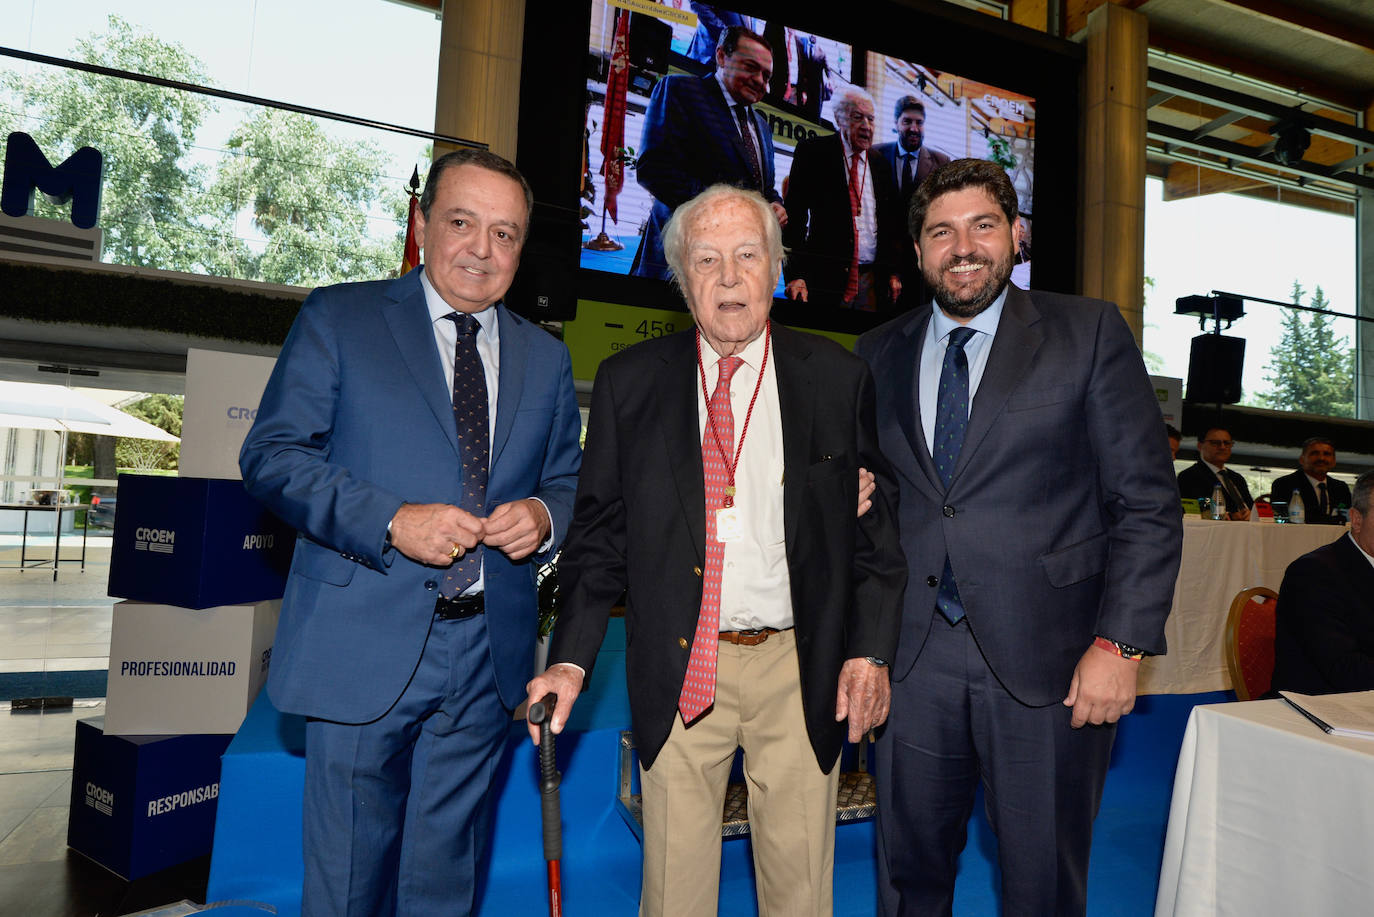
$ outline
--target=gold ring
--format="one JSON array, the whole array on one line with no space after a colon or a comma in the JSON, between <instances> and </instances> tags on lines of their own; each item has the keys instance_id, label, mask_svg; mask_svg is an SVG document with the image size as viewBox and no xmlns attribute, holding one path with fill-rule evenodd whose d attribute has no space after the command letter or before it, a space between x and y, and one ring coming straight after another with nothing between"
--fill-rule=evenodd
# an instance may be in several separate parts
<instances>
[{"instance_id":1,"label":"gold ring","mask_svg":"<svg viewBox=\"0 0 1374 917\"><path fill-rule=\"evenodd\" d=\"M456 543L453 543L453 547L449 555L451 559L458 559L463 551L462 546Z\"/></svg>"}]
</instances>

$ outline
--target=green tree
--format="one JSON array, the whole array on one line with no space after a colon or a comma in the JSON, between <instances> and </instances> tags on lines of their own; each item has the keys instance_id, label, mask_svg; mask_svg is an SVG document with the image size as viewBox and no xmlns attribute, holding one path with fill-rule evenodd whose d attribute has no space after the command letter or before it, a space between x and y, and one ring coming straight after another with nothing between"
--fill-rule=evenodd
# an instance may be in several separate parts
<instances>
[{"instance_id":1,"label":"green tree","mask_svg":"<svg viewBox=\"0 0 1374 917\"><path fill-rule=\"evenodd\" d=\"M1142 350L1142 356L1148 372L1152 374L1161 375L1165 373L1164 361L1158 353L1150 350ZM1148 303L1149 295L1154 289L1156 282L1154 278L1146 276L1143 282L1144 288L1142 314L1149 313ZM1158 326L1148 322L1143 325L1145 330L1159 331Z\"/></svg>"},{"instance_id":2,"label":"green tree","mask_svg":"<svg viewBox=\"0 0 1374 917\"><path fill-rule=\"evenodd\" d=\"M405 205L400 183L387 188L385 153L374 143L332 139L313 118L291 112L264 108L235 129L227 143L228 155L220 162L212 191L229 201L234 212L251 212L253 224L266 240L261 252L251 255L244 276L276 283L303 285L384 277L398 269L402 254ZM383 210L387 224L398 217L401 226L380 242L369 229L370 213L375 207Z\"/></svg>"},{"instance_id":3,"label":"green tree","mask_svg":"<svg viewBox=\"0 0 1374 917\"><path fill-rule=\"evenodd\" d=\"M1258 394L1259 406L1281 410L1342 417L1354 417L1354 389L1355 355L1347 337L1336 335L1333 318L1326 314L1287 310L1283 318L1283 332L1279 343L1271 347L1265 379L1272 386L1270 391ZM1313 293L1308 304L1314 308L1327 309L1330 305L1319 285ZM1295 280L1292 293L1293 302L1300 305L1305 289Z\"/></svg>"},{"instance_id":4,"label":"green tree","mask_svg":"<svg viewBox=\"0 0 1374 917\"><path fill-rule=\"evenodd\" d=\"M178 467L179 444L130 438L119 438L116 447L116 462L119 467L143 470L174 470ZM184 396L167 394L153 394L120 408L126 412L178 437L181 435L184 404Z\"/></svg>"},{"instance_id":5,"label":"green tree","mask_svg":"<svg viewBox=\"0 0 1374 917\"><path fill-rule=\"evenodd\" d=\"M60 161L82 146L94 146L105 155L105 175L99 224L104 232L103 260L130 265L189 271L209 271L219 263L227 220L212 218L203 196L206 168L188 164L197 131L214 107L206 96L73 70L42 67L26 78L15 70L3 74L4 85L25 116L10 126L28 131L53 163ZM177 43L164 41L112 14L105 32L78 41L72 57L86 62L164 78L207 84L210 80L201 62ZM33 211L38 216L66 219L68 209L55 207L38 195Z\"/></svg>"}]
</instances>

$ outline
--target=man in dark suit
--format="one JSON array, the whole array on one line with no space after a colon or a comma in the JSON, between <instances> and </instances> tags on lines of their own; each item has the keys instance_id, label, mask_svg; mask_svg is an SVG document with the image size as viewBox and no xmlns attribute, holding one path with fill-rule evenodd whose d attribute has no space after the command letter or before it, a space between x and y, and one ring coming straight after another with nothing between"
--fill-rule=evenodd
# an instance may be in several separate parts
<instances>
[{"instance_id":1,"label":"man in dark suit","mask_svg":"<svg viewBox=\"0 0 1374 917\"><path fill-rule=\"evenodd\" d=\"M1305 694L1339 693L1374 689L1374 520L1370 513L1370 499L1374 486L1374 471L1366 471L1356 481L1350 513L1350 533L1295 560L1286 570L1277 605L1273 691L1287 690Z\"/></svg>"},{"instance_id":2,"label":"man in dark suit","mask_svg":"<svg viewBox=\"0 0 1374 917\"><path fill-rule=\"evenodd\" d=\"M416 226L425 266L396 280L322 287L307 298L282 350L239 458L247 490L300 532L277 631L267 690L278 709L307 716L304 825L304 915L468 914L485 836L489 787L510 721L532 667L537 615L532 563L551 555L568 526L580 457L580 422L567 349L499 304L516 271L532 201L528 185L511 164L489 152L464 150L439 158L429 172Z\"/></svg>"},{"instance_id":3,"label":"man in dark suit","mask_svg":"<svg viewBox=\"0 0 1374 917\"><path fill-rule=\"evenodd\" d=\"M1346 522L1346 512L1352 504L1350 488L1343 482L1329 476L1328 472L1335 466L1336 458L1333 442L1325 437L1317 436L1304 441L1299 461L1299 470L1275 480L1271 488L1272 500L1277 501L1288 501L1291 508L1293 492L1299 493L1302 499L1306 523L1342 525Z\"/></svg>"},{"instance_id":4,"label":"man in dark suit","mask_svg":"<svg viewBox=\"0 0 1374 917\"><path fill-rule=\"evenodd\" d=\"M854 742L887 716L887 665L895 646L904 570L888 496L896 487L878 450L871 378L862 362L831 342L768 323L783 254L779 231L762 196L719 185L679 208L665 232L666 252L697 329L640 344L603 362L597 375L575 514L559 569L563 600L546 673L531 683L530 698L559 694L553 729L560 730L601 645L610 608L624 592L626 600L626 669L643 796L644 866L641 915L714 915L717 905L722 806L735 750L743 747L760 913L821 917L831 914L837 757L846 734ZM879 485L867 513L855 520L854 474L861 464L874 470Z\"/></svg>"},{"instance_id":5,"label":"man in dark suit","mask_svg":"<svg viewBox=\"0 0 1374 917\"><path fill-rule=\"evenodd\" d=\"M1102 301L1022 290L1008 284L1015 249L1017 196L1003 169L992 163L962 158L934 171L912 198L911 223L926 281L935 291L935 303L861 336L856 351L868 360L878 383L879 440L899 482L900 531L910 572L898 653L893 664L892 716L878 743L879 893L885 915L949 914L958 859L980 778L998 842L1003 911L1008 914L1084 914L1092 828L1108 766L1116 721L1132 709L1140 655L1164 652L1164 629L1181 552L1181 518L1157 403L1132 334L1114 306Z\"/></svg>"},{"instance_id":6,"label":"man in dark suit","mask_svg":"<svg viewBox=\"0 0 1374 917\"><path fill-rule=\"evenodd\" d=\"M1211 499L1216 485L1221 483L1226 505L1226 518L1233 521L1249 521L1253 501L1243 476L1224 466L1230 457L1234 442L1228 430L1216 426L1208 429L1198 438L1199 461L1178 474L1177 483L1181 498Z\"/></svg>"},{"instance_id":7,"label":"man in dark suit","mask_svg":"<svg viewBox=\"0 0 1374 917\"><path fill-rule=\"evenodd\" d=\"M773 68L772 49L762 36L741 26L731 26L722 34L716 50L716 71L701 77L682 75L664 77L654 88L648 108L635 171L638 181L655 199L631 269L633 275L668 280L671 274L663 255L662 230L676 207L717 182L760 191L770 201L776 218L782 222L787 216L775 187L774 152L771 129L766 118L751 107L766 93Z\"/></svg>"},{"instance_id":8,"label":"man in dark suit","mask_svg":"<svg viewBox=\"0 0 1374 917\"><path fill-rule=\"evenodd\" d=\"M794 86L794 100L804 117L813 122L819 122L823 103L831 97L832 92L830 74L826 52L815 35L798 32L794 37L794 50L797 69L797 80Z\"/></svg>"},{"instance_id":9,"label":"man in dark suit","mask_svg":"<svg viewBox=\"0 0 1374 917\"><path fill-rule=\"evenodd\" d=\"M901 233L897 196L890 165L873 151L874 103L867 91L851 86L841 91L833 108L837 133L808 139L797 145L787 186L784 240L791 253L786 266L786 294L790 299L871 311L893 302L902 290L894 268Z\"/></svg>"},{"instance_id":10,"label":"man in dark suit","mask_svg":"<svg viewBox=\"0 0 1374 917\"><path fill-rule=\"evenodd\" d=\"M894 131L898 137L896 141L875 145L874 150L891 164L893 183L898 190L901 240L897 269L906 288L903 303L912 296L927 293L920 282L919 269L915 254L914 242L905 224L905 218L911 198L917 187L935 168L950 161L950 155L924 144L924 128L926 113L924 102L918 96L904 95L894 105Z\"/></svg>"}]
</instances>

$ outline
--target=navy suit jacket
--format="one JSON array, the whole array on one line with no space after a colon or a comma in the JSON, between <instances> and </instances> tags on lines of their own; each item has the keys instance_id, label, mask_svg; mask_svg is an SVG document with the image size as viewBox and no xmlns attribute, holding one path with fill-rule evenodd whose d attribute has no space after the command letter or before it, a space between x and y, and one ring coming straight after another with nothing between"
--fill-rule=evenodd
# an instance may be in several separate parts
<instances>
[{"instance_id":1,"label":"navy suit jacket","mask_svg":"<svg viewBox=\"0 0 1374 917\"><path fill-rule=\"evenodd\" d=\"M950 156L923 143L917 154L917 161L912 183L904 189L900 186L902 165L897 142L874 145L874 149L890 163L893 183L898 195L898 221L900 230L899 257L896 265L904 283L903 300L907 302L907 288L914 291L921 285L921 277L913 241L908 229L910 200L918 184L937 168L951 161ZM927 299L930 295L928 289L925 293Z\"/></svg>"},{"instance_id":2,"label":"navy suit jacket","mask_svg":"<svg viewBox=\"0 0 1374 917\"><path fill-rule=\"evenodd\" d=\"M816 304L838 304L842 298L854 245L854 228L843 145L838 133L805 140L796 147L785 200L789 219L784 231L784 241L790 252L785 268L787 280L801 279L807 282L809 302ZM870 148L867 159L875 196L877 236L873 267L880 302L887 294L887 279L895 270L901 232L898 220L898 198L890 164Z\"/></svg>"},{"instance_id":3,"label":"navy suit jacket","mask_svg":"<svg viewBox=\"0 0 1374 917\"><path fill-rule=\"evenodd\" d=\"M922 430L917 389L924 336L932 314L930 304L861 336L855 350L868 361L877 380L880 443L899 481L899 528L910 572L893 680L902 681L921 652L935 613L936 589L946 556L950 559L970 626L988 662L1012 696L1033 707L1058 703L1066 696L1075 666L1098 634L1158 654L1165 650L1164 629L1181 556L1182 525L1163 423L1138 347L1115 306L1099 300L1009 288L1003 314L971 409L966 435L949 488L942 486Z\"/></svg>"},{"instance_id":4,"label":"navy suit jacket","mask_svg":"<svg viewBox=\"0 0 1374 917\"><path fill-rule=\"evenodd\" d=\"M1217 477L1205 463L1199 460L1178 474L1177 482L1181 497L1194 499L1211 498L1214 487L1219 481ZM1245 507L1237 506L1235 497L1223 486L1228 512L1237 512L1244 508L1253 507L1253 500L1244 477L1227 466L1222 472L1235 487L1245 502Z\"/></svg>"},{"instance_id":5,"label":"navy suit jacket","mask_svg":"<svg viewBox=\"0 0 1374 917\"><path fill-rule=\"evenodd\" d=\"M706 523L694 330L639 344L605 360L597 373L586 443L587 459L577 490L576 513L559 568L563 603L550 652L550 662L573 662L591 672L613 602L626 592L626 668L636 743L643 765L650 767L672 729L701 605ZM863 363L831 341L773 325L772 347L782 424L784 531L805 722L818 765L827 773L836 762L847 726L834 718L839 672L845 659L869 656L892 659L906 569L898 547L891 497L897 487L877 446L872 380ZM855 482L860 465L874 472L878 487L869 512L856 521Z\"/></svg>"},{"instance_id":6,"label":"navy suit jacket","mask_svg":"<svg viewBox=\"0 0 1374 917\"><path fill-rule=\"evenodd\" d=\"M416 563L388 546L386 526L403 502L459 504L463 479L452 405L418 271L393 280L318 288L306 299L282 350L239 458L248 491L300 533L284 597L267 687L275 705L284 711L348 723L368 722L384 713L402 693L420 657L431 623L442 569ZM540 329L497 305L500 331L499 389L486 507L533 496L547 504L558 537L567 531L580 459L580 423L567 348ZM485 550L486 625L498 689L505 705L514 709L532 672L537 616L534 571L545 555L514 564L497 550Z\"/></svg>"},{"instance_id":7,"label":"navy suit jacket","mask_svg":"<svg viewBox=\"0 0 1374 917\"><path fill-rule=\"evenodd\" d=\"M747 154L734 116L713 72L701 77L682 75L665 77L655 86L648 107L635 171L639 184L653 195L654 202L632 270L635 275L668 280L671 275L663 258L662 231L675 208L715 183L722 183L744 187L754 187ZM769 122L757 110L753 110L754 125L761 142L762 195L771 202L782 201L775 188L774 149Z\"/></svg>"},{"instance_id":8,"label":"navy suit jacket","mask_svg":"<svg viewBox=\"0 0 1374 917\"><path fill-rule=\"evenodd\" d=\"M1299 470L1276 479L1271 485L1271 500L1289 502L1295 488L1301 494L1305 512L1305 523L1310 524L1326 524L1341 525L1346 521L1341 514L1330 512L1323 518L1318 512L1319 501L1316 491L1303 471ZM1326 481L1328 494L1328 509L1333 511L1342 505L1348 509L1352 504L1352 496L1349 486L1343 482L1328 476Z\"/></svg>"},{"instance_id":9,"label":"navy suit jacket","mask_svg":"<svg viewBox=\"0 0 1374 917\"><path fill-rule=\"evenodd\" d=\"M1336 541L1299 557L1287 568L1280 589L1276 615L1275 661L1272 689L1311 694L1374 690L1374 568L1353 541L1343 533Z\"/></svg>"}]
</instances>

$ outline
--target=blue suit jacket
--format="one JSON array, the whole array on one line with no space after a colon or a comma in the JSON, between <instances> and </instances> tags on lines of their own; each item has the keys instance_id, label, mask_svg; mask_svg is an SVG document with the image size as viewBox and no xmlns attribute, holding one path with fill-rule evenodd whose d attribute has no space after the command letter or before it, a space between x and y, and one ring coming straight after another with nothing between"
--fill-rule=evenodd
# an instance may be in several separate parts
<instances>
[{"instance_id":1,"label":"blue suit jacket","mask_svg":"<svg viewBox=\"0 0 1374 917\"><path fill-rule=\"evenodd\" d=\"M286 341L241 452L240 463L248 490L300 533L286 589L267 687L275 705L284 711L352 723L368 722L384 713L401 694L417 664L429 630L442 569L418 564L388 546L387 524L402 503L459 503L462 479L453 410L417 270L397 280L317 288L306 300ZM580 422L567 349L544 331L498 306L500 337L499 389L486 508L535 495L547 505L557 537L567 532L580 458ZM519 704L532 669L537 616L534 574L539 557L512 564L500 551L486 550L484 566L488 631L498 690L507 707Z\"/></svg>"},{"instance_id":2,"label":"blue suit jacket","mask_svg":"<svg viewBox=\"0 0 1374 917\"><path fill-rule=\"evenodd\" d=\"M987 661L1014 698L1041 707L1064 699L1076 664L1098 634L1156 653L1165 651L1164 629L1181 556L1182 530L1177 491L1156 400L1132 335L1115 307L1104 301L1010 288L987 364L972 404L965 437L949 488L942 486L923 433L917 390L924 335L932 313L929 305L860 336L855 351L871 365L877 385L880 442L899 482L899 528L910 571L893 680L900 683L921 652L933 620L938 579L949 556L970 626Z\"/></svg>"},{"instance_id":3,"label":"blue suit jacket","mask_svg":"<svg viewBox=\"0 0 1374 917\"><path fill-rule=\"evenodd\" d=\"M702 77L680 75L666 77L657 84L649 102L636 168L638 182L656 198L631 273L667 280L671 276L663 259L662 230L675 208L717 182L749 188L753 182L746 152L736 121L712 72ZM782 201L775 188L774 149L769 123L756 109L753 114L756 131L761 139L762 194L771 202Z\"/></svg>"}]
</instances>

